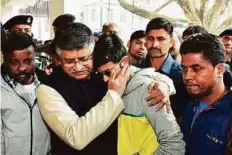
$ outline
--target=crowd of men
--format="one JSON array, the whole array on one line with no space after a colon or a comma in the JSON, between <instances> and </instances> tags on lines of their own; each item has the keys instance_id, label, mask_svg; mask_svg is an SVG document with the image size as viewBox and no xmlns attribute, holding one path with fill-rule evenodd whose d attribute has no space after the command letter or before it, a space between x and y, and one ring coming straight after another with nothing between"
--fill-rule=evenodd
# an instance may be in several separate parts
<instances>
[{"instance_id":1,"label":"crowd of men","mask_svg":"<svg viewBox=\"0 0 232 155\"><path fill-rule=\"evenodd\" d=\"M90 155L94 154L109 155L148 155L152 154L163 155L232 155L232 149L232 57L232 28L225 29L218 35L212 34L200 26L189 26L181 35L175 31L172 23L166 19L160 17L151 19L143 30L138 30L132 33L126 47L120 36L120 28L116 23L110 22L104 24L101 33L93 33L87 25L75 21L75 16L68 14L62 14L53 21L54 38L47 41L42 45L34 38L31 31L33 16L21 15L13 17L1 26L1 51L3 58L1 66L1 155ZM41 56L47 60L42 62Z\"/></svg>"}]
</instances>

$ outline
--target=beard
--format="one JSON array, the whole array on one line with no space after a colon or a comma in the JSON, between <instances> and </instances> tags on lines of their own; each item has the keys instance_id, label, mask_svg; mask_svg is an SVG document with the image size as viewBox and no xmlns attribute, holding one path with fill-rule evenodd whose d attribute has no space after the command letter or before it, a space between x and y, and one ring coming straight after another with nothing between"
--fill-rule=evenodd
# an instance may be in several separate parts
<instances>
[{"instance_id":1,"label":"beard","mask_svg":"<svg viewBox=\"0 0 232 155\"><path fill-rule=\"evenodd\" d=\"M30 73L26 72L27 73L21 73L14 75L14 77L20 84L24 85L32 83L34 80L34 74L36 73L32 72L34 73Z\"/></svg>"},{"instance_id":2,"label":"beard","mask_svg":"<svg viewBox=\"0 0 232 155\"><path fill-rule=\"evenodd\" d=\"M211 87L213 86L209 87L204 91L202 91L196 94L194 93L189 92L187 88L187 90L190 96L197 99L200 99L207 96L211 95L213 91L213 87Z\"/></svg>"},{"instance_id":3,"label":"beard","mask_svg":"<svg viewBox=\"0 0 232 155\"><path fill-rule=\"evenodd\" d=\"M135 55L129 54L136 60L144 60L146 58L146 54L142 55Z\"/></svg>"}]
</instances>

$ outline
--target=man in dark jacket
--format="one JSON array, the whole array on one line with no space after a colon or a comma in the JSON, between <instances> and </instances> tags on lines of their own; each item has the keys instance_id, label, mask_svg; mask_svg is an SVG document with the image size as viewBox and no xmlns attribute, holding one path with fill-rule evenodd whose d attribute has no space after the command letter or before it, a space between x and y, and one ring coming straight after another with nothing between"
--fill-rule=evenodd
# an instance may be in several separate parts
<instances>
[{"instance_id":1,"label":"man in dark jacket","mask_svg":"<svg viewBox=\"0 0 232 155\"><path fill-rule=\"evenodd\" d=\"M199 155L214 154L212 155L232 154L232 105L231 107L232 99L232 92L226 89L223 80L223 76L225 69L224 61L225 57L223 46L220 42L217 37L211 34L200 34L190 37L189 39L185 40L181 46L180 51L182 57L183 77L186 89L192 98L186 105L185 113L183 119L183 129L184 139L186 142L186 155Z\"/></svg>"}]
</instances>

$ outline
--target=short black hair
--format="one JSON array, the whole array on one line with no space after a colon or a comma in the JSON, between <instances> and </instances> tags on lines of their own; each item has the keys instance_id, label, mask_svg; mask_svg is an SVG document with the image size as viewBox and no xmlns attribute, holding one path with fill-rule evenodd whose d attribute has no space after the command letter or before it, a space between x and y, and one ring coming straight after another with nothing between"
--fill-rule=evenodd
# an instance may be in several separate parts
<instances>
[{"instance_id":1,"label":"short black hair","mask_svg":"<svg viewBox=\"0 0 232 155\"><path fill-rule=\"evenodd\" d=\"M120 61L121 59L128 54L123 42L116 34L112 33L110 34L103 34L99 39L95 46L93 56L93 60L95 68L97 68L104 64L111 61L115 63L121 62Z\"/></svg>"},{"instance_id":2,"label":"short black hair","mask_svg":"<svg viewBox=\"0 0 232 155\"><path fill-rule=\"evenodd\" d=\"M145 36L145 31L143 30L139 30L134 32L133 32L131 36L130 37L130 41L132 41L136 39L144 38Z\"/></svg>"},{"instance_id":3,"label":"short black hair","mask_svg":"<svg viewBox=\"0 0 232 155\"><path fill-rule=\"evenodd\" d=\"M1 51L2 49L3 54L9 52L11 52L17 50L22 50L29 47L30 46L34 46L32 47L36 48L36 46L34 42L32 37L29 35L25 33L21 32L12 32L12 34L11 32L5 41L2 45Z\"/></svg>"},{"instance_id":4,"label":"short black hair","mask_svg":"<svg viewBox=\"0 0 232 155\"><path fill-rule=\"evenodd\" d=\"M147 26L146 29L146 34L148 34L151 30L164 29L172 38L173 28L173 24L168 20L164 18L158 17L159 18L154 18L151 20L150 21Z\"/></svg>"},{"instance_id":5,"label":"short black hair","mask_svg":"<svg viewBox=\"0 0 232 155\"><path fill-rule=\"evenodd\" d=\"M180 54L183 55L190 53L202 53L207 60L215 67L216 65L220 63L224 63L225 59L225 54L223 46L217 36L216 36L212 34L206 33L204 34L198 34L194 35L187 39L181 44L180 49Z\"/></svg>"},{"instance_id":6,"label":"short black hair","mask_svg":"<svg viewBox=\"0 0 232 155\"><path fill-rule=\"evenodd\" d=\"M183 39L187 36L200 33L208 33L208 32L204 27L197 25L193 25L195 26L190 26L185 29L182 34L182 39Z\"/></svg>"},{"instance_id":7,"label":"short black hair","mask_svg":"<svg viewBox=\"0 0 232 155\"><path fill-rule=\"evenodd\" d=\"M81 23L73 23L69 25L67 25L61 29L57 30L55 34L55 37L54 42L59 49L64 50L70 50L81 49L92 44L94 44L93 35L91 29L85 25Z\"/></svg>"},{"instance_id":8,"label":"short black hair","mask_svg":"<svg viewBox=\"0 0 232 155\"><path fill-rule=\"evenodd\" d=\"M53 27L59 28L64 26L67 25L74 23L75 19L76 19L74 15L70 14L61 14L63 15L58 15L60 16L56 17L52 24Z\"/></svg>"}]
</instances>

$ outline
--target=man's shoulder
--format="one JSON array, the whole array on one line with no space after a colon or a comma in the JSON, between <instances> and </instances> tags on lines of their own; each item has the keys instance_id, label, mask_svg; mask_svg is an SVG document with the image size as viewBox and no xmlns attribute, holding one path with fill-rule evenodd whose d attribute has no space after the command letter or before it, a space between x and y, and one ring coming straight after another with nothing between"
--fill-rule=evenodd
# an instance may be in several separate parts
<instances>
[{"instance_id":1,"label":"man's shoulder","mask_svg":"<svg viewBox=\"0 0 232 155\"><path fill-rule=\"evenodd\" d=\"M142 89L141 86L146 85L144 86L148 86L148 84L149 84L154 80L158 73L152 68L141 69L139 68L134 67L133 66L131 75L132 77L129 82L125 91L126 93L129 92L129 93L133 91L137 91L138 89Z\"/></svg>"},{"instance_id":2,"label":"man's shoulder","mask_svg":"<svg viewBox=\"0 0 232 155\"><path fill-rule=\"evenodd\" d=\"M154 78L157 74L157 72L155 72L155 69L151 67L144 68L140 68L133 66L131 66L131 72L132 78L142 77L140 76L144 77L144 76L154 79Z\"/></svg>"},{"instance_id":3,"label":"man's shoulder","mask_svg":"<svg viewBox=\"0 0 232 155\"><path fill-rule=\"evenodd\" d=\"M232 91L231 90L227 93L225 93L227 94L223 96L220 101L220 105L219 103L218 106L219 108L229 112L232 117Z\"/></svg>"},{"instance_id":4,"label":"man's shoulder","mask_svg":"<svg viewBox=\"0 0 232 155\"><path fill-rule=\"evenodd\" d=\"M180 62L174 60L171 66L171 71L172 73L176 73L181 74L182 73L182 69L181 64Z\"/></svg>"}]
</instances>

